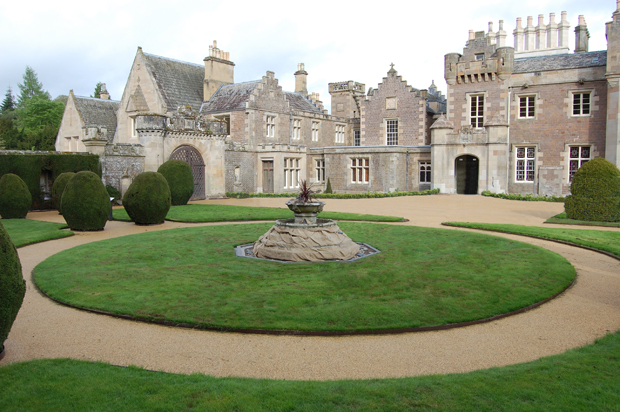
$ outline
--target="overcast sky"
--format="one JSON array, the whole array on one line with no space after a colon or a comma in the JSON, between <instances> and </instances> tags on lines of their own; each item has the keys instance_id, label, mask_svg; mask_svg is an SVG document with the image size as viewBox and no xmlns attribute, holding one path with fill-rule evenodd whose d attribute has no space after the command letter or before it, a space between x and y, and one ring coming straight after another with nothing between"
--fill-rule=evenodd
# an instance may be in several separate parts
<instances>
[{"instance_id":1,"label":"overcast sky","mask_svg":"<svg viewBox=\"0 0 620 412\"><path fill-rule=\"evenodd\" d=\"M276 1L265 2L232 0L225 1L193 0L180 2L113 0L103 2L73 1L25 1L13 0L0 3L0 97L11 85L16 95L26 66L32 66L45 89L54 97L73 89L76 95L89 96L98 80L105 83L113 99L120 100L138 46L148 53L200 64L208 54L208 47L215 39L235 64L235 83L260 79L267 70L274 71L285 91L294 91L294 73L299 62L304 62L308 74L308 90L319 92L322 101L329 107L328 82L355 80L375 89L394 62L397 72L415 88L428 88L432 80L445 94L446 86L443 76L443 55L452 52L462 52L470 30L487 31L489 20L494 23L494 30L498 31L498 21L503 19L509 47L513 45L512 31L517 17L533 16L536 26L538 14L545 14L545 25L549 20L549 13L554 12L558 23L561 11L567 11L571 26L569 44L574 50L574 28L581 13L585 16L590 34L590 51L606 49L605 26L616 7L615 0L525 0L521 1L487 0L472 2L453 0L418 2L308 1L304 2Z\"/></svg>"}]
</instances>

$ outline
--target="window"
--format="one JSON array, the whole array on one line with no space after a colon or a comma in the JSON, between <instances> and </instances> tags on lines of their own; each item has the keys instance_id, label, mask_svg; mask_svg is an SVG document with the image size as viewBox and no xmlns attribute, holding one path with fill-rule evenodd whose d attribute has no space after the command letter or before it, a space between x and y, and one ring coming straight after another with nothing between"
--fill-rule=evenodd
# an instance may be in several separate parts
<instances>
[{"instance_id":1,"label":"window","mask_svg":"<svg viewBox=\"0 0 620 412\"><path fill-rule=\"evenodd\" d=\"M355 130L354 133L354 146L359 146L361 145L360 134L360 130Z\"/></svg>"},{"instance_id":2,"label":"window","mask_svg":"<svg viewBox=\"0 0 620 412\"><path fill-rule=\"evenodd\" d=\"M369 183L369 158L352 158L351 163L352 183L358 183L365 184Z\"/></svg>"},{"instance_id":3,"label":"window","mask_svg":"<svg viewBox=\"0 0 620 412\"><path fill-rule=\"evenodd\" d=\"M387 145L398 145L398 121L397 119L394 119L386 121L387 141Z\"/></svg>"},{"instance_id":4,"label":"window","mask_svg":"<svg viewBox=\"0 0 620 412\"><path fill-rule=\"evenodd\" d=\"M313 120L312 125L312 141L318 141L319 139L319 122L314 122Z\"/></svg>"},{"instance_id":5,"label":"window","mask_svg":"<svg viewBox=\"0 0 620 412\"><path fill-rule=\"evenodd\" d=\"M569 183L572 179L577 170L586 162L590 160L591 152L591 148L588 146L571 146L569 149Z\"/></svg>"},{"instance_id":6,"label":"window","mask_svg":"<svg viewBox=\"0 0 620 412\"><path fill-rule=\"evenodd\" d=\"M293 121L293 134L292 139L295 140L300 140L301 136L301 120L297 119L296 119L294 120Z\"/></svg>"},{"instance_id":7,"label":"window","mask_svg":"<svg viewBox=\"0 0 620 412\"><path fill-rule=\"evenodd\" d=\"M316 160L316 174L317 182L325 182L325 160L323 159L318 159L320 160Z\"/></svg>"},{"instance_id":8,"label":"window","mask_svg":"<svg viewBox=\"0 0 620 412\"><path fill-rule=\"evenodd\" d=\"M345 125L338 125L338 123L335 127L335 142L338 143L344 143L345 127Z\"/></svg>"},{"instance_id":9,"label":"window","mask_svg":"<svg viewBox=\"0 0 620 412\"><path fill-rule=\"evenodd\" d=\"M300 172L300 158L284 158L284 188L299 188Z\"/></svg>"},{"instance_id":10,"label":"window","mask_svg":"<svg viewBox=\"0 0 620 412\"><path fill-rule=\"evenodd\" d=\"M136 122L136 121L135 117L131 117L131 132L132 137L137 137Z\"/></svg>"},{"instance_id":11,"label":"window","mask_svg":"<svg viewBox=\"0 0 620 412\"><path fill-rule=\"evenodd\" d=\"M426 162L420 162L419 165L420 177L419 182L422 183L431 183L431 162L424 161Z\"/></svg>"},{"instance_id":12,"label":"window","mask_svg":"<svg viewBox=\"0 0 620 412\"><path fill-rule=\"evenodd\" d=\"M470 98L470 124L475 128L482 128L484 120L484 95L471 95Z\"/></svg>"},{"instance_id":13,"label":"window","mask_svg":"<svg viewBox=\"0 0 620 412\"><path fill-rule=\"evenodd\" d=\"M519 98L519 118L535 118L535 100L536 96L523 96Z\"/></svg>"},{"instance_id":14,"label":"window","mask_svg":"<svg viewBox=\"0 0 620 412\"><path fill-rule=\"evenodd\" d=\"M274 137L275 135L275 116L266 116L266 136L269 137Z\"/></svg>"},{"instance_id":15,"label":"window","mask_svg":"<svg viewBox=\"0 0 620 412\"><path fill-rule=\"evenodd\" d=\"M516 182L533 182L535 173L535 147L517 147L516 150Z\"/></svg>"},{"instance_id":16,"label":"window","mask_svg":"<svg viewBox=\"0 0 620 412\"><path fill-rule=\"evenodd\" d=\"M585 116L590 115L590 92L581 92L577 93L573 93L573 116Z\"/></svg>"},{"instance_id":17,"label":"window","mask_svg":"<svg viewBox=\"0 0 620 412\"><path fill-rule=\"evenodd\" d=\"M477 53L479 54L475 54L475 57L476 61L484 61L484 55L485 57L484 53Z\"/></svg>"}]
</instances>

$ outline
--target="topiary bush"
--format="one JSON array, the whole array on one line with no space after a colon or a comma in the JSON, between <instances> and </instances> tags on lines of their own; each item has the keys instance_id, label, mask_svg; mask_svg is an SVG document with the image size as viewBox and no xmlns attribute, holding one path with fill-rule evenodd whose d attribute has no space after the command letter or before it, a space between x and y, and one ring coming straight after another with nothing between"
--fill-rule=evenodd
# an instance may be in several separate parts
<instances>
[{"instance_id":1,"label":"topiary bush","mask_svg":"<svg viewBox=\"0 0 620 412\"><path fill-rule=\"evenodd\" d=\"M190 165L188 163L178 160L168 160L161 165L158 169L157 172L162 174L168 183L171 195L171 205L186 205L193 194L194 190L194 184L192 172Z\"/></svg>"},{"instance_id":2,"label":"topiary bush","mask_svg":"<svg viewBox=\"0 0 620 412\"><path fill-rule=\"evenodd\" d=\"M25 282L22 276L22 268L15 247L1 222L0 225L0 352L2 351L4 342L7 338L25 296Z\"/></svg>"},{"instance_id":3,"label":"topiary bush","mask_svg":"<svg viewBox=\"0 0 620 412\"><path fill-rule=\"evenodd\" d=\"M571 185L571 195L567 197L565 204L566 215L570 219L589 221L620 221L620 170L609 161L599 157L586 162L574 175Z\"/></svg>"},{"instance_id":4,"label":"topiary bush","mask_svg":"<svg viewBox=\"0 0 620 412\"><path fill-rule=\"evenodd\" d=\"M52 189L52 198L54 205L59 212L59 214L62 214L61 205L61 198L64 190L66 186L69 181L75 174L74 172L66 172L59 175L54 181Z\"/></svg>"},{"instance_id":5,"label":"topiary bush","mask_svg":"<svg viewBox=\"0 0 620 412\"><path fill-rule=\"evenodd\" d=\"M122 197L120 192L114 187L110 185L106 185L106 189L108 193L109 197L114 198L113 202L116 204L120 204L121 199Z\"/></svg>"},{"instance_id":6,"label":"topiary bush","mask_svg":"<svg viewBox=\"0 0 620 412\"><path fill-rule=\"evenodd\" d=\"M108 194L99 176L93 172L85 171L77 173L69 180L61 197L61 209L64 217L67 223L72 230L85 231L92 231L103 230L107 221L110 210L110 203Z\"/></svg>"},{"instance_id":7,"label":"topiary bush","mask_svg":"<svg viewBox=\"0 0 620 412\"><path fill-rule=\"evenodd\" d=\"M25 218L32 204L32 197L26 184L18 175L9 173L4 175L0 178L0 216L4 219L10 219Z\"/></svg>"},{"instance_id":8,"label":"topiary bush","mask_svg":"<svg viewBox=\"0 0 620 412\"><path fill-rule=\"evenodd\" d=\"M331 183L330 178L328 178L326 188L324 193L328 194L332 194L333 193Z\"/></svg>"},{"instance_id":9,"label":"topiary bush","mask_svg":"<svg viewBox=\"0 0 620 412\"><path fill-rule=\"evenodd\" d=\"M155 172L145 172L138 175L131 184L123 196L123 205L131 220L138 224L156 224L163 223L168 212L171 206L171 193L167 182L162 174Z\"/></svg>"}]
</instances>

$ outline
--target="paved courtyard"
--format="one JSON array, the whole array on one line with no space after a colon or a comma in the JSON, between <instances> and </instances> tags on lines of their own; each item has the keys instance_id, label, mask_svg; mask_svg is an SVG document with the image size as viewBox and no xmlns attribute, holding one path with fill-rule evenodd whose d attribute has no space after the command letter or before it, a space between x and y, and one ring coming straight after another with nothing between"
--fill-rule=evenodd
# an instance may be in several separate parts
<instances>
[{"instance_id":1,"label":"paved courtyard","mask_svg":"<svg viewBox=\"0 0 620 412\"><path fill-rule=\"evenodd\" d=\"M76 233L73 237L23 247L18 250L27 284L25 300L6 343L7 355L1 364L40 358L70 358L106 362L117 365L135 365L149 369L178 373L198 372L216 376L313 380L396 377L459 372L525 362L587 344L608 333L620 330L620 261L595 252L551 242L510 235L497 235L541 246L560 254L570 261L577 270L577 282L561 296L531 311L488 323L443 331L410 333L394 335L329 337L272 336L202 331L168 327L124 320L86 312L59 305L44 297L35 287L31 275L33 268L44 259L63 250L86 243L125 235L196 225L170 222L150 227L113 221L101 232ZM428 196L356 200L327 199L325 210L401 216L410 220L403 225L440 227L441 222L452 221L507 223L541 226L546 219L562 211L564 205L555 203L510 201L479 196L438 195ZM206 200L199 203L253 206L283 207L284 198ZM30 213L28 218L56 222L65 222L55 211Z\"/></svg>"}]
</instances>

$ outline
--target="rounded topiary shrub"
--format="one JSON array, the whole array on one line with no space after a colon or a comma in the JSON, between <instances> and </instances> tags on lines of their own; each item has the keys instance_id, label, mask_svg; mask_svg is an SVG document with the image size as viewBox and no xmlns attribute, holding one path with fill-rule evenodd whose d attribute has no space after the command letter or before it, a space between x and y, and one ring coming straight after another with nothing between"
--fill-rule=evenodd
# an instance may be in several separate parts
<instances>
[{"instance_id":1,"label":"rounded topiary shrub","mask_svg":"<svg viewBox=\"0 0 620 412\"><path fill-rule=\"evenodd\" d=\"M61 205L61 198L64 190L68 182L75 174L74 172L66 172L59 175L55 180L53 184L52 191L52 198L54 205L61 215L62 214Z\"/></svg>"},{"instance_id":2,"label":"rounded topiary shrub","mask_svg":"<svg viewBox=\"0 0 620 412\"><path fill-rule=\"evenodd\" d=\"M0 216L4 219L8 219L25 218L32 204L32 197L26 183L17 175L9 173L4 175L0 178Z\"/></svg>"},{"instance_id":3,"label":"rounded topiary shrub","mask_svg":"<svg viewBox=\"0 0 620 412\"><path fill-rule=\"evenodd\" d=\"M25 293L25 282L22 276L22 268L15 247L3 225L0 222L0 352L2 351L4 342L7 338L14 321L22 304Z\"/></svg>"},{"instance_id":4,"label":"rounded topiary shrub","mask_svg":"<svg viewBox=\"0 0 620 412\"><path fill-rule=\"evenodd\" d=\"M155 172L145 172L138 175L131 184L123 196L123 205L131 220L138 224L156 224L163 223L171 205L171 196L169 187L167 182L162 174Z\"/></svg>"},{"instance_id":5,"label":"rounded topiary shrub","mask_svg":"<svg viewBox=\"0 0 620 412\"><path fill-rule=\"evenodd\" d=\"M157 172L162 174L168 183L171 194L171 204L174 206L187 204L194 191L194 184L193 177L190 165L188 163L178 160L168 160L160 166Z\"/></svg>"},{"instance_id":6,"label":"rounded topiary shrub","mask_svg":"<svg viewBox=\"0 0 620 412\"><path fill-rule=\"evenodd\" d=\"M599 157L584 163L574 176L571 185L571 195L567 197L565 204L565 210L568 218L572 219L590 221L620 221L620 170L609 161Z\"/></svg>"},{"instance_id":7,"label":"rounded topiary shrub","mask_svg":"<svg viewBox=\"0 0 620 412\"><path fill-rule=\"evenodd\" d=\"M82 171L77 173L69 180L61 197L61 208L63 216L71 229L81 231L90 231L103 230L107 221L111 207L108 194L99 176L92 172L86 171Z\"/></svg>"}]
</instances>

